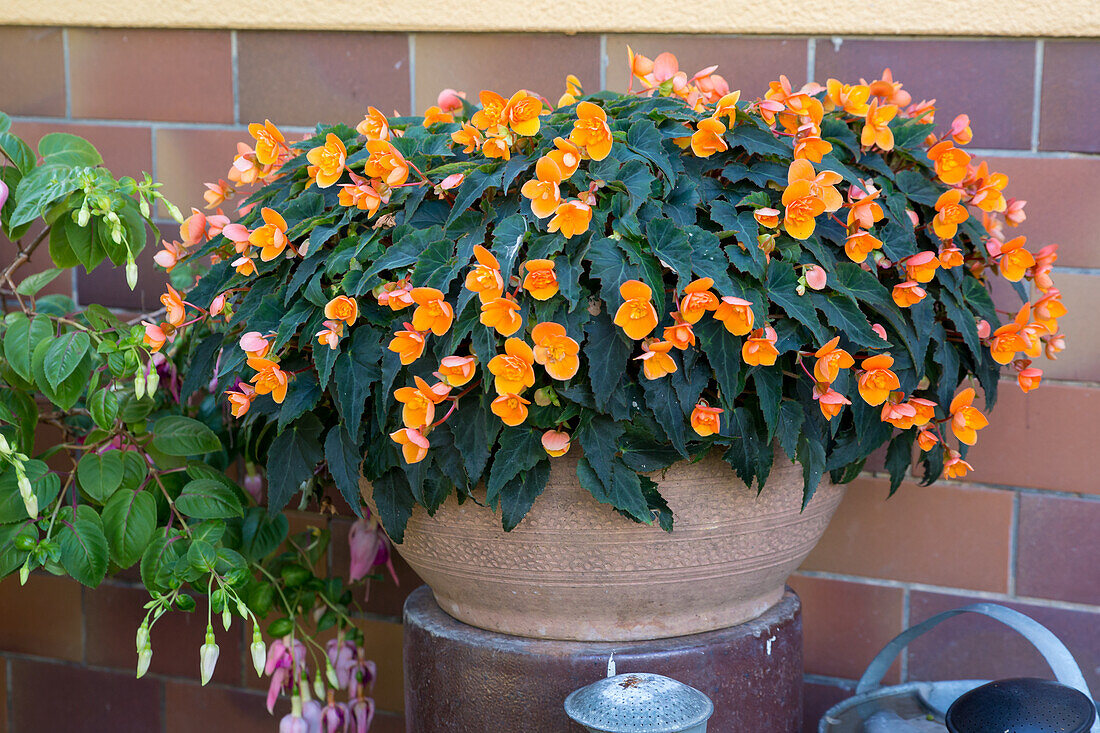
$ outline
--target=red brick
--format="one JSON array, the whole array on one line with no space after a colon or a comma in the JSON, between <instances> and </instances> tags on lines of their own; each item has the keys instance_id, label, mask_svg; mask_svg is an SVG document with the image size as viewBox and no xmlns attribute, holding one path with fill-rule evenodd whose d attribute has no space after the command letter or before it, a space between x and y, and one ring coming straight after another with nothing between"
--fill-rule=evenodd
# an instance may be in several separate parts
<instances>
[{"instance_id":1,"label":"red brick","mask_svg":"<svg viewBox=\"0 0 1100 733\"><path fill-rule=\"evenodd\" d=\"M17 283L29 276L55 267L48 251L48 241L44 240L31 254L29 260L15 271L13 278ZM34 242L44 229L44 225L40 220L33 223L18 245L0 234L0 261L6 264L12 262L16 258L21 247L28 247ZM71 295L71 277L64 273L56 278L39 291L39 295L58 294Z\"/></svg>"},{"instance_id":2,"label":"red brick","mask_svg":"<svg viewBox=\"0 0 1100 733\"><path fill-rule=\"evenodd\" d=\"M825 684L806 682L803 688L803 696L804 720L803 729L804 733L816 733L818 729L818 723L825 713L831 707L852 696L852 689Z\"/></svg>"},{"instance_id":3,"label":"red brick","mask_svg":"<svg viewBox=\"0 0 1100 733\"><path fill-rule=\"evenodd\" d=\"M1045 379L1100 382L1100 324L1094 316L1100 309L1100 276L1071 272L1059 272L1054 275L1055 285L1061 292L1063 302L1067 305L1068 313L1058 320L1060 331L1066 335L1067 349L1060 354L1056 360L1040 359L1033 365L1043 370ZM1034 394L1041 399L1042 392Z\"/></svg>"},{"instance_id":4,"label":"red brick","mask_svg":"<svg viewBox=\"0 0 1100 733\"><path fill-rule=\"evenodd\" d=\"M155 145L157 153L157 180L165 185L160 189L166 198L186 213L192 208L202 209L206 206L203 196L206 182L216 183L226 177L235 157L237 142L254 142L244 127L221 130L174 128L159 128L155 133ZM239 197L225 205L224 209L232 214L232 208L244 198ZM169 231L167 235L174 239L179 238L177 233Z\"/></svg>"},{"instance_id":5,"label":"red brick","mask_svg":"<svg viewBox=\"0 0 1100 733\"><path fill-rule=\"evenodd\" d=\"M435 104L439 92L446 87L466 92L469 99L476 103L480 90L491 89L507 97L520 88L542 94L555 103L563 91L567 73L577 75L586 90L597 91L599 86L599 36L586 34L570 35L535 33L462 33L458 34L422 33L415 36L416 98L413 110L418 113Z\"/></svg>"},{"instance_id":6,"label":"red brick","mask_svg":"<svg viewBox=\"0 0 1100 733\"><path fill-rule=\"evenodd\" d=\"M16 576L10 576L0 584L0 645L1 650L74 661L81 661L84 656L82 637L83 629L81 614L81 586L73 580L35 572L24 586L20 586Z\"/></svg>"},{"instance_id":7,"label":"red brick","mask_svg":"<svg viewBox=\"0 0 1100 733\"><path fill-rule=\"evenodd\" d=\"M889 481L861 478L851 483L845 498L820 543L803 564L803 569L1002 592L1007 589L1013 497L1009 492L944 484L921 487L910 483L903 484L895 495L887 500Z\"/></svg>"},{"instance_id":8,"label":"red brick","mask_svg":"<svg viewBox=\"0 0 1100 733\"><path fill-rule=\"evenodd\" d=\"M83 137L94 145L100 153L106 166L116 177L131 176L140 181L144 172L152 173L152 137L149 127L134 125L106 125L59 122L30 122L16 120L12 126L12 131L23 139L33 150L37 150L38 143L43 135L53 132L63 132Z\"/></svg>"},{"instance_id":9,"label":"red brick","mask_svg":"<svg viewBox=\"0 0 1100 733\"><path fill-rule=\"evenodd\" d=\"M73 28L69 30L69 42L72 112L75 117L233 123L233 89L230 33L225 31L146 29Z\"/></svg>"},{"instance_id":10,"label":"red brick","mask_svg":"<svg viewBox=\"0 0 1100 733\"><path fill-rule=\"evenodd\" d=\"M891 639L903 630L904 606L904 590L899 588L796 575L787 581L801 597L803 608L804 667L807 674L854 679L859 677L872 657ZM900 664L896 664L888 671L887 682L900 681Z\"/></svg>"},{"instance_id":11,"label":"red brick","mask_svg":"<svg viewBox=\"0 0 1100 733\"><path fill-rule=\"evenodd\" d=\"M81 266L77 272L77 290L79 302L83 304L97 303L108 307L126 309L132 311L149 312L162 307L158 299L165 291L165 285L168 281L168 274L155 264L153 257L160 248L161 237L158 230L149 233L145 248L135 257L138 268L138 281L135 289L131 291L127 283L124 267L116 267L107 259L89 274ZM174 221L161 228L170 236L175 233Z\"/></svg>"},{"instance_id":12,"label":"red brick","mask_svg":"<svg viewBox=\"0 0 1100 733\"><path fill-rule=\"evenodd\" d=\"M1100 44L1096 40L1080 41L1059 41L1047 40L1044 45L1042 91L1039 143L1043 150L1064 150L1086 152L1100 152L1100 142L1088 117L1077 114L1070 99L1095 99L1100 92L1100 79L1095 71L1100 65Z\"/></svg>"},{"instance_id":13,"label":"red brick","mask_svg":"<svg viewBox=\"0 0 1100 733\"><path fill-rule=\"evenodd\" d=\"M403 641L403 628L401 624L370 619L355 619L356 626L364 633L364 645L369 657L377 663L378 677L372 695L379 709L394 712L404 712Z\"/></svg>"},{"instance_id":14,"label":"red brick","mask_svg":"<svg viewBox=\"0 0 1100 733\"><path fill-rule=\"evenodd\" d=\"M1028 237L1028 247L1035 251L1048 244L1059 244L1058 266L1100 268L1100 250L1093 245L1095 233L1100 227L1100 208L1094 205L1093 183L1100 178L1100 158L1079 157L1074 158L995 157L987 159L992 170L1006 173L1010 179L1005 191L1007 197L1027 201L1025 212L1028 218L1018 228L1006 227L1007 236L1024 235Z\"/></svg>"},{"instance_id":15,"label":"red brick","mask_svg":"<svg viewBox=\"0 0 1100 733\"><path fill-rule=\"evenodd\" d=\"M1087 500L1029 494L1023 494L1020 499L1017 575L1017 594L1100 606L1100 567L1095 558L1096 527L1100 525L1100 502Z\"/></svg>"},{"instance_id":16,"label":"red brick","mask_svg":"<svg viewBox=\"0 0 1100 733\"><path fill-rule=\"evenodd\" d=\"M62 28L26 27L0 27L0 67L5 71L0 77L0 110L9 115L48 116L62 116L66 114L63 32Z\"/></svg>"},{"instance_id":17,"label":"red brick","mask_svg":"<svg viewBox=\"0 0 1100 733\"><path fill-rule=\"evenodd\" d=\"M336 32L243 31L238 33L238 58L241 122L262 121L268 117L277 124L311 126L318 122L357 124L371 104L388 114L395 108L403 112L410 108L408 40L405 34Z\"/></svg>"},{"instance_id":18,"label":"red brick","mask_svg":"<svg viewBox=\"0 0 1100 733\"><path fill-rule=\"evenodd\" d=\"M277 728L280 717L288 711L280 709L287 707L285 700L276 710L275 716L266 711L264 693L211 685L205 687L192 683L169 681L165 685L165 733L190 733L201 730L218 731L232 731L236 733L269 733Z\"/></svg>"},{"instance_id":19,"label":"red brick","mask_svg":"<svg viewBox=\"0 0 1100 733\"><path fill-rule=\"evenodd\" d=\"M6 733L9 729L8 723L9 717L7 689L9 689L8 684L8 667L9 663L7 659L0 658L0 692L5 693L0 695L0 733Z\"/></svg>"},{"instance_id":20,"label":"red brick","mask_svg":"<svg viewBox=\"0 0 1100 733\"><path fill-rule=\"evenodd\" d=\"M406 733L405 716L381 711L376 714L370 730L371 733Z\"/></svg>"},{"instance_id":21,"label":"red brick","mask_svg":"<svg viewBox=\"0 0 1100 733\"><path fill-rule=\"evenodd\" d=\"M879 78L884 68L891 68L894 80L902 82L915 101L935 99L937 128L945 128L957 114L966 113L971 117L975 147L1028 149L1031 141L1035 42L1020 40L868 40L846 39L835 45L829 38L817 39L815 56L817 81L823 84L831 76L852 84L863 78L869 81Z\"/></svg>"},{"instance_id":22,"label":"red brick","mask_svg":"<svg viewBox=\"0 0 1100 733\"><path fill-rule=\"evenodd\" d=\"M993 679L1030 676L1051 678L1052 674L1040 655L1025 639L1009 628L993 620L973 614L966 614L945 621L909 646L908 668L910 680ZM1076 659L1090 688L1094 691L1100 683L1100 613L1044 607L1026 603L998 602L1025 614L1047 627L1063 642ZM912 591L910 598L910 620L915 625L939 612L986 600L972 597Z\"/></svg>"},{"instance_id":23,"label":"red brick","mask_svg":"<svg viewBox=\"0 0 1100 733\"><path fill-rule=\"evenodd\" d=\"M990 426L980 432L977 445L971 449L967 460L976 468L967 478L976 482L1083 493L1100 494L1100 476L1089 458L1095 449L1094 432L1087 427L1096 424L1096 412L1100 403L1100 390L1067 384L1049 383L1026 395L1012 382L1002 382L996 407L990 416Z\"/></svg>"},{"instance_id":24,"label":"red brick","mask_svg":"<svg viewBox=\"0 0 1100 733\"><path fill-rule=\"evenodd\" d=\"M717 64L716 72L727 80L732 90L742 90L742 98L752 99L764 95L770 81L777 80L780 74L786 75L797 86L805 81L807 62L807 40L803 38L768 38L651 34L631 34L627 35L608 35L606 46L606 71L607 89L625 91L630 78L626 46L652 59L664 51L675 53L681 70L690 75L703 68Z\"/></svg>"},{"instance_id":25,"label":"red brick","mask_svg":"<svg viewBox=\"0 0 1100 733\"><path fill-rule=\"evenodd\" d=\"M145 588L133 588L107 583L87 594L86 613L87 635L87 662L92 665L132 670L136 663L134 636L146 612L142 607L150 598ZM199 606L191 613L174 611L166 614L153 626L151 637L153 656L150 669L152 673L194 679L199 678L199 650L204 642L207 616L204 598L196 598ZM241 620L236 618L229 632L224 631L219 620L215 619L215 633L221 654L212 680L226 684L235 684L241 681Z\"/></svg>"},{"instance_id":26,"label":"red brick","mask_svg":"<svg viewBox=\"0 0 1100 733\"><path fill-rule=\"evenodd\" d=\"M62 730L73 733L101 733L108 731L123 733L146 733L162 730L161 710L162 684L153 678L135 679L132 673L117 673L86 669L68 665L19 659L12 659L10 684L12 704L10 719L13 731L45 731Z\"/></svg>"}]
</instances>

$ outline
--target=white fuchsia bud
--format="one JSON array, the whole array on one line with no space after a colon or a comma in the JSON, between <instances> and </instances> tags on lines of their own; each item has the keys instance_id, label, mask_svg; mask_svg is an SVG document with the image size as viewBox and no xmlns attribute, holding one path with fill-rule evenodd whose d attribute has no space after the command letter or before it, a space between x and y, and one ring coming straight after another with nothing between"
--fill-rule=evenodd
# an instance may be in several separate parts
<instances>
[{"instance_id":1,"label":"white fuchsia bud","mask_svg":"<svg viewBox=\"0 0 1100 733\"><path fill-rule=\"evenodd\" d=\"M131 291L135 290L138 280L138 269L136 264L131 257L129 258L126 264L125 269L126 281Z\"/></svg>"},{"instance_id":2,"label":"white fuchsia bud","mask_svg":"<svg viewBox=\"0 0 1100 733\"><path fill-rule=\"evenodd\" d=\"M136 672L136 677L139 678L143 677L148 671L151 663L152 655L152 650L151 645L147 642L145 646L139 651Z\"/></svg>"},{"instance_id":3,"label":"white fuchsia bud","mask_svg":"<svg viewBox=\"0 0 1100 733\"><path fill-rule=\"evenodd\" d=\"M250 646L250 650L252 661L258 676L262 677L266 663L267 648L262 639L258 625L254 626L252 642Z\"/></svg>"},{"instance_id":4,"label":"white fuchsia bud","mask_svg":"<svg viewBox=\"0 0 1100 733\"><path fill-rule=\"evenodd\" d=\"M220 650L216 642L212 626L208 625L205 642L200 649L200 676L202 685L206 685L212 677L219 657Z\"/></svg>"}]
</instances>

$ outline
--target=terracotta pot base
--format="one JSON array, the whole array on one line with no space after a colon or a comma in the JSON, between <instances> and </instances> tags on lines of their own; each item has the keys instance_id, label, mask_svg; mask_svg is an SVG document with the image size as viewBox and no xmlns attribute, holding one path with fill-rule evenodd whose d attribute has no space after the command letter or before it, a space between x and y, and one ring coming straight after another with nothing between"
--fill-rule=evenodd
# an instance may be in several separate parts
<instances>
[{"instance_id":1,"label":"terracotta pot base","mask_svg":"<svg viewBox=\"0 0 1100 733\"><path fill-rule=\"evenodd\" d=\"M843 495L843 488L824 480L806 510L802 512L802 469L778 452L766 488L760 493L742 483L727 463L714 454L694 463L682 462L653 477L676 517L674 532L634 523L594 499L576 479L576 455L553 459L549 484L520 525L508 534L501 529L499 514L468 500L460 505L452 495L432 518L419 506L410 519L399 553L432 589L440 606L450 615L473 626L502 633L536 638L587 641L621 641L673 637L735 626L762 614L782 597L785 581L818 541ZM371 507L370 482L362 481L363 493Z\"/></svg>"}]
</instances>

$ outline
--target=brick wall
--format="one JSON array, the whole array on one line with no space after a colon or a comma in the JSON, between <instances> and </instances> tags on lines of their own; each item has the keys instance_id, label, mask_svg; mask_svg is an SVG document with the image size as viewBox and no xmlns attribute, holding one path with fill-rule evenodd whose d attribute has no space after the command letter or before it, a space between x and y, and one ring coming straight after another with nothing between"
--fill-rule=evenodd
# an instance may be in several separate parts
<instances>
[{"instance_id":1,"label":"brick wall","mask_svg":"<svg viewBox=\"0 0 1100 733\"><path fill-rule=\"evenodd\" d=\"M1100 175L1100 133L1088 112L1099 91L1100 42L1050 40L817 38L511 34L433 34L0 28L0 108L13 116L15 132L33 140L51 129L74 132L92 140L119 174L151 171L178 205L201 205L201 184L224 176L246 123L269 117L286 129L302 133L317 120L356 122L369 103L385 111L423 110L448 85L475 95L487 81L503 93L522 86L556 96L567 73L578 74L587 90L625 88L625 45L650 55L672 49L688 71L716 62L733 87L755 97L781 72L798 84L809 78L873 79L887 65L915 98L938 98L940 121L967 111L976 134L970 149L1010 176L1010 195L1028 200L1028 220L1019 228L1034 244L1061 243L1057 281L1071 312L1062 322L1071 346L1059 362L1043 364L1049 384L1027 398L1007 384L993 422L972 454L977 469L967 482L907 487L886 502L887 483L872 472L856 480L821 545L792 582L804 601L808 731L825 707L846 695L872 655L896 632L941 610L979 599L1005 602L1047 624L1076 654L1093 688L1100 688L1100 578L1095 527L1100 526L1100 476L1090 462L1100 401L1100 335L1094 315L1100 308L1100 214L1094 186ZM240 639L225 643L216 681L201 693L195 681L202 630L193 618L156 631L153 670L145 680L132 680L133 635L142 593L125 578L92 592L52 577L35 577L25 589L1 583L0 587L0 729L20 733L64 723L73 731L273 730ZM958 619L917 643L890 672L889 680L1044 674L1039 656L991 622ZM400 563L403 586L377 585L362 620L380 666L378 731L401 730L400 606L417 578ZM161 280L145 256L142 289L130 295L118 274L77 275L66 287L83 301L130 307L157 302ZM335 572L346 562L344 543L336 542L328 562Z\"/></svg>"}]
</instances>

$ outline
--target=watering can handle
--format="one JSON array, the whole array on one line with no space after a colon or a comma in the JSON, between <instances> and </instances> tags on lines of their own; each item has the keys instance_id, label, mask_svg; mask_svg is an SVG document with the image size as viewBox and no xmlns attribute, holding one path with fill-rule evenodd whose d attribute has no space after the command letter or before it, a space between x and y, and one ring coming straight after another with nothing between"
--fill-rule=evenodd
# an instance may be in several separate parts
<instances>
[{"instance_id":1,"label":"watering can handle","mask_svg":"<svg viewBox=\"0 0 1100 733\"><path fill-rule=\"evenodd\" d=\"M1049 630L1028 616L1006 607L990 603L977 603L968 606L940 613L912 627L898 635L879 652L869 665L856 687L856 694L864 694L877 688L894 660L912 640L949 618L968 612L981 614L999 621L1020 633L1042 654L1059 682L1075 688L1086 695L1091 701L1092 696L1076 661L1062 642ZM1093 733L1100 733L1100 720L1092 728Z\"/></svg>"}]
</instances>

